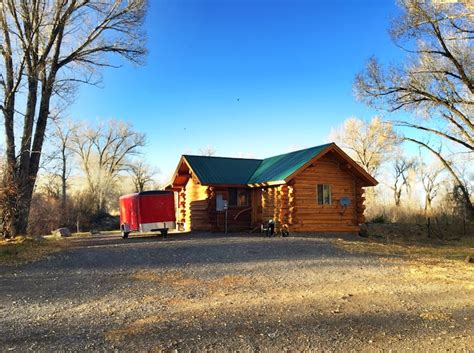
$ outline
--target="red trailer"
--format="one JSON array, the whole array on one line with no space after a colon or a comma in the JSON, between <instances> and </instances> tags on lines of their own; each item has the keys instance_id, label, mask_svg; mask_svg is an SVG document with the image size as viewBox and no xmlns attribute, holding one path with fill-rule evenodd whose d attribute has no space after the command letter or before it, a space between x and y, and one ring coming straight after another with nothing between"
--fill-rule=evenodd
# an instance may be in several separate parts
<instances>
[{"instance_id":1,"label":"red trailer","mask_svg":"<svg viewBox=\"0 0 474 353\"><path fill-rule=\"evenodd\" d=\"M165 236L169 229L176 229L176 219L174 195L173 191L146 191L142 192L124 195L119 198L120 210L120 218L122 237L127 239L130 232L151 232L158 231Z\"/></svg>"}]
</instances>

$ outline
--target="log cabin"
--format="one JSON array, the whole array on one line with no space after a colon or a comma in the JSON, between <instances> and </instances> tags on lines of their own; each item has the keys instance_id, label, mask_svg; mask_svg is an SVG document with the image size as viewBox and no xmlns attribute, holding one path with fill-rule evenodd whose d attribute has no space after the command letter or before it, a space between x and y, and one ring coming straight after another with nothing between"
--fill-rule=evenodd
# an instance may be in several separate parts
<instances>
[{"instance_id":1,"label":"log cabin","mask_svg":"<svg viewBox=\"0 0 474 353\"><path fill-rule=\"evenodd\" d=\"M378 182L334 143L331 143L263 159L228 158L209 156L182 155L168 188L177 192L178 208L178 223L186 230L224 231L226 208L228 230L246 230L255 229L272 218L275 223L276 230L286 227L292 232L340 232L355 233L359 231L360 224L364 223L364 188L376 186Z\"/></svg>"}]
</instances>

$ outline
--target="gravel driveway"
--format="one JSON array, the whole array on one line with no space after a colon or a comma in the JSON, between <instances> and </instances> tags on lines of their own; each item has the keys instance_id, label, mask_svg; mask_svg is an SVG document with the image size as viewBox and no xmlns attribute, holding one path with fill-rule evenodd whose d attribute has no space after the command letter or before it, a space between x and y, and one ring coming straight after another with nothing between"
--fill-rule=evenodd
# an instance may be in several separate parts
<instances>
[{"instance_id":1,"label":"gravel driveway","mask_svg":"<svg viewBox=\"0 0 474 353\"><path fill-rule=\"evenodd\" d=\"M385 350L404 351L468 351L474 347L472 271L463 269L468 264L452 264L420 263L404 258L348 253L336 247L332 238L301 236L285 238L267 238L240 234L226 235L196 233L173 235L166 239L147 237L124 240L113 234L71 240L73 247L36 263L0 269L0 351L125 350L129 351L196 350L276 350L375 351Z\"/></svg>"}]
</instances>

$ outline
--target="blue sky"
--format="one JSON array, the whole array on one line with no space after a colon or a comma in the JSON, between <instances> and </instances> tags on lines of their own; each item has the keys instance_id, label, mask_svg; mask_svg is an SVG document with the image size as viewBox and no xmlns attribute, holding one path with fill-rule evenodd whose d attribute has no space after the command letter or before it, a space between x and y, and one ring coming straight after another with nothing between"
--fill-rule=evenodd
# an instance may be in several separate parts
<instances>
[{"instance_id":1,"label":"blue sky","mask_svg":"<svg viewBox=\"0 0 474 353\"><path fill-rule=\"evenodd\" d=\"M399 11L393 0L347 0L343 1L263 0L151 0L146 25L149 55L144 66L135 67L125 62L121 69L108 69L103 72L103 88L82 86L75 101L68 111L68 115L75 120L97 120L116 118L132 122L135 128L147 133L148 145L144 151L147 161L162 170L161 181L166 180L183 153L199 153L200 148L211 146L222 156L234 156L265 157L327 142L330 130L351 116L369 119L377 113L354 99L352 88L355 74L362 69L368 58L374 54L385 63L399 61L401 53L391 42L387 30L391 20Z\"/></svg>"}]
</instances>

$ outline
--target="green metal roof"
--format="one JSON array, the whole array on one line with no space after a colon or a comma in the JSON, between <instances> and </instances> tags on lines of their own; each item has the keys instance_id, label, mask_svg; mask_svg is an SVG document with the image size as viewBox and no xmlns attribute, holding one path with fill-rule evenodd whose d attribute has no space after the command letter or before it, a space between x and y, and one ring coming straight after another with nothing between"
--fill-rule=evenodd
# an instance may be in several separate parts
<instances>
[{"instance_id":1,"label":"green metal roof","mask_svg":"<svg viewBox=\"0 0 474 353\"><path fill-rule=\"evenodd\" d=\"M249 184L253 184L284 180L295 172L329 146L331 144L326 144L318 146L285 154L280 155L264 159L247 183Z\"/></svg>"},{"instance_id":2,"label":"green metal roof","mask_svg":"<svg viewBox=\"0 0 474 353\"><path fill-rule=\"evenodd\" d=\"M187 161L198 178L204 184L224 184L231 185L256 184L283 180L287 178L320 153L331 144L327 144L272 157L262 160L250 159L214 157L185 155L184 157Z\"/></svg>"},{"instance_id":3,"label":"green metal roof","mask_svg":"<svg viewBox=\"0 0 474 353\"><path fill-rule=\"evenodd\" d=\"M242 185L247 183L250 178L262 161L257 159L226 158L220 157L197 156L185 155L184 157L187 161L198 178L203 184L238 184Z\"/></svg>"}]
</instances>

